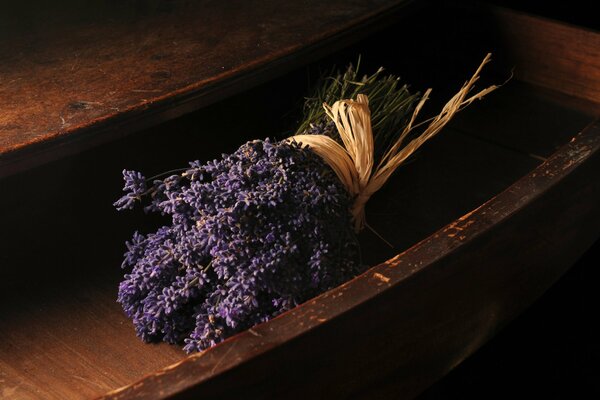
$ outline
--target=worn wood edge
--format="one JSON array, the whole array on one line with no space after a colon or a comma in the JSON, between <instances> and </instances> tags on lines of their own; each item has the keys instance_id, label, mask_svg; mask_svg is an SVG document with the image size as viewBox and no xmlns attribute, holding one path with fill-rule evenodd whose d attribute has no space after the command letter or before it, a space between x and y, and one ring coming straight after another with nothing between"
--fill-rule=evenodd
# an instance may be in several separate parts
<instances>
[{"instance_id":1,"label":"worn wood edge","mask_svg":"<svg viewBox=\"0 0 600 400\"><path fill-rule=\"evenodd\" d=\"M278 77L297 68L307 65L332 52L342 49L371 34L384 29L427 3L427 1L402 0L393 5L370 14L366 14L341 30L325 33L314 38L313 42L282 50L278 53L256 59L238 70L218 75L206 81L197 82L116 113L97 118L86 125L81 125L68 132L63 132L27 145L0 153L0 179L82 151L111 141L200 109Z\"/></svg>"},{"instance_id":2,"label":"worn wood edge","mask_svg":"<svg viewBox=\"0 0 600 400\"><path fill-rule=\"evenodd\" d=\"M496 23L499 35L507 44L510 53L517 63L514 69L514 74L518 79L562 92L566 94L596 103L600 103L600 32L587 28L503 7L487 4L479 6L480 10L492 23Z\"/></svg>"},{"instance_id":3,"label":"worn wood edge","mask_svg":"<svg viewBox=\"0 0 600 400\"><path fill-rule=\"evenodd\" d=\"M594 156L600 156L600 118L574 137L546 161L499 194L412 247L379 265L373 267L352 280L317 297L267 322L232 337L205 352L193 354L176 363L146 377L137 382L111 391L98 399L163 399L197 386L250 360L294 338L304 335L330 320L349 312L354 308L392 288L404 283L440 260L484 234L496 225L509 219L537 199ZM352 291L359 281L372 287L371 291ZM484 343L483 342L463 354L463 360ZM322 317L305 319L300 317L316 314L318 308ZM278 331L277 340L270 341L269 334ZM501 208L501 212L496 212L499 204L509 204L513 206ZM521 188L532 188L536 190L526 193ZM244 357L239 356L240 347L244 350Z\"/></svg>"}]
</instances>

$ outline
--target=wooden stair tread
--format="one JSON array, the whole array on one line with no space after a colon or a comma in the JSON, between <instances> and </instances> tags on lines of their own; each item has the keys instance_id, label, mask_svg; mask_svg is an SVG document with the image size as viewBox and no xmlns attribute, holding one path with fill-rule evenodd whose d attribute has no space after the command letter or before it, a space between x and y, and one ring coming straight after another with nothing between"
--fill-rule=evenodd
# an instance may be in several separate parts
<instances>
[{"instance_id":1,"label":"wooden stair tread","mask_svg":"<svg viewBox=\"0 0 600 400\"><path fill-rule=\"evenodd\" d=\"M254 1L169 2L168 9L129 18L109 15L120 10L115 3L114 10L107 6L106 13L95 20L22 35L6 35L0 44L0 176L7 175L121 136L125 133L155 124L201 107L309 62L320 54L325 54L385 25L384 20L405 7L411 0L306 1L286 3L285 8L276 0Z\"/></svg>"}]
</instances>

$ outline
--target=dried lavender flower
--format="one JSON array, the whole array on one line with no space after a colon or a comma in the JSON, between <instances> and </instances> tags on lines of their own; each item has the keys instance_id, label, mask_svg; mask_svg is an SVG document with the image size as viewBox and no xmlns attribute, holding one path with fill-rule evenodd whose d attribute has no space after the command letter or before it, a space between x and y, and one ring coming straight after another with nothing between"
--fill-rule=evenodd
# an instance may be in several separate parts
<instances>
[{"instance_id":1,"label":"dried lavender flower","mask_svg":"<svg viewBox=\"0 0 600 400\"><path fill-rule=\"evenodd\" d=\"M424 143L436 135L457 112L496 89L492 86L470 95L482 68L490 59L489 53L472 77L411 140L411 132L424 123L413 124L432 89L427 90L423 96L413 94L393 76L380 77L381 70L358 81L356 70L349 68L343 78L326 81L316 95L307 100L305 120L298 129L299 134L276 144L267 139L248 142L233 153L207 163L192 162L186 171L160 179L146 179L139 172L123 170L125 195L114 204L118 210L131 208L146 195L150 199L144 210L170 216L170 222L153 233L142 235L136 232L127 246L123 267L129 271L119 286L118 300L134 324L138 335L147 341L160 340L172 343L185 343L184 349L189 352L203 350L242 330L269 319L330 288L337 286L360 272L359 248L354 232L365 226L364 205L371 195L382 187L394 171ZM367 94L357 93L364 90L373 94L370 104ZM310 146L303 147L296 141L303 141ZM333 106L322 104L335 99Z\"/></svg>"},{"instance_id":2,"label":"dried lavender flower","mask_svg":"<svg viewBox=\"0 0 600 400\"><path fill-rule=\"evenodd\" d=\"M117 210L132 209L136 201L139 201L146 191L147 190L145 177L140 173L135 171L123 170L122 172L125 184L123 190L126 194L117 201L114 204Z\"/></svg>"},{"instance_id":3,"label":"dried lavender flower","mask_svg":"<svg viewBox=\"0 0 600 400\"><path fill-rule=\"evenodd\" d=\"M130 208L144 193L150 196L150 205L145 209L162 213L170 217L170 223L147 235L136 233L128 243L123 266L129 270L119 288L118 300L134 324L138 335L147 341L161 340L171 343L185 343L185 350L189 352L206 349L228 336L271 318L346 280L360 272L358 245L352 229L350 210L352 199L335 174L317 155L295 143L274 143L267 139L246 143L234 153L204 164L196 161L182 174L155 181L147 189L142 174L124 170L125 195L114 204L119 209Z\"/></svg>"}]
</instances>

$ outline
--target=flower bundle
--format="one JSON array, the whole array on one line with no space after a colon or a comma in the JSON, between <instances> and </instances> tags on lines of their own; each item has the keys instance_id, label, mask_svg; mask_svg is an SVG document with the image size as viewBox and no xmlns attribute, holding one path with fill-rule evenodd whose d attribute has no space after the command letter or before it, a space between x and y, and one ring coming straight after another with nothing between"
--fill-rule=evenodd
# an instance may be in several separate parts
<instances>
[{"instance_id":1,"label":"flower bundle","mask_svg":"<svg viewBox=\"0 0 600 400\"><path fill-rule=\"evenodd\" d=\"M160 179L147 179L137 171L124 171L125 195L114 204L119 210L132 208L137 202L146 201L145 211L168 215L168 223L154 232L143 235L136 232L128 243L123 266L128 271L119 287L118 299L142 340L185 344L187 352L203 350L231 335L265 321L353 277L363 270L356 234L365 226L364 207L367 201L387 180L397 167L427 140L437 134L457 111L496 88L490 87L473 95L469 94L484 64L489 61L489 54L473 76L434 118L416 125L415 120L431 91L413 94L392 75L385 76L381 69L373 75L361 78L351 66L345 73L324 80L314 96L306 100L304 119L296 135L283 141L257 140L244 144L234 153L206 163L193 161L188 168Z\"/></svg>"}]
</instances>

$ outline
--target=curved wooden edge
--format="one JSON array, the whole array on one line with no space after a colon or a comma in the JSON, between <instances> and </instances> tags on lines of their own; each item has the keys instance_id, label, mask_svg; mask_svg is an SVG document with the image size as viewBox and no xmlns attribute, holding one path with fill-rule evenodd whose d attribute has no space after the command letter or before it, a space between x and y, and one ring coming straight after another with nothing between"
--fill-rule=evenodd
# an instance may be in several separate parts
<instances>
[{"instance_id":1,"label":"curved wooden edge","mask_svg":"<svg viewBox=\"0 0 600 400\"><path fill-rule=\"evenodd\" d=\"M248 50L244 62L224 71L219 70L194 82L182 83L179 87L158 90L155 94L138 93L139 97L106 112L79 120L66 128L57 125L44 134L27 139L33 133L24 131L14 135L16 142L9 146L0 146L0 178L14 174L122 137L130 133L151 127L194 111L273 79L353 43L396 22L399 16L405 15L420 6L416 0L393 0L381 2L359 15L346 14L343 19L338 15L329 15L334 21L327 30L319 32L309 31L295 33L299 38L296 42L274 50L266 54L252 56L252 49ZM330 4L330 9L339 8L344 15L343 4ZM248 3L251 10L260 16L260 11ZM252 15L246 18L254 24L259 24ZM202 55L196 55L200 62L206 62ZM9 126L15 125L9 121L0 127ZM354 8L359 9L361 4L357 3ZM55 110L45 110L46 115ZM315 7L307 6L310 11ZM193 74L193 70L186 73Z\"/></svg>"},{"instance_id":2,"label":"curved wooden edge","mask_svg":"<svg viewBox=\"0 0 600 400\"><path fill-rule=\"evenodd\" d=\"M504 224L561 183L570 175L593 161L600 165L600 119L576 136L539 167L490 200L414 246L381 264L373 267L354 279L311 300L265 323L243 332L204 352L192 355L131 385L107 393L102 399L145 399L164 398L175 395L207 382L225 373L243 365L289 341L298 338L347 314L354 309L384 295L389 291L405 285L425 271L434 269L438 261L448 258L497 226ZM478 339L445 364L437 374L439 378L482 345L493 330L498 328L492 320L487 332L477 335ZM548 280L548 284L540 283L540 294L558 277L552 275ZM591 185L600 185L600 180L591 178ZM594 204L597 212L598 199L589 199ZM577 252L583 251L586 246L583 242ZM527 298L522 306L527 306L530 302ZM596 232L600 232L600 226L596 225ZM595 186L596 194L600 191Z\"/></svg>"}]
</instances>

